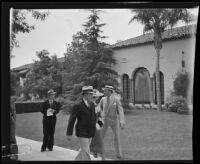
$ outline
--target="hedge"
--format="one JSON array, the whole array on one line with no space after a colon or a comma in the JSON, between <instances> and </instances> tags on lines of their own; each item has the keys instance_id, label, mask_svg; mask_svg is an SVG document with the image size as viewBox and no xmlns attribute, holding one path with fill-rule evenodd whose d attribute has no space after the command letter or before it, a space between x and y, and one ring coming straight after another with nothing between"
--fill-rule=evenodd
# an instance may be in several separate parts
<instances>
[{"instance_id":1,"label":"hedge","mask_svg":"<svg viewBox=\"0 0 200 164\"><path fill-rule=\"evenodd\" d=\"M38 101L34 102L15 102L16 112L18 114L23 113L27 113L40 112L42 108L42 103L45 101Z\"/></svg>"}]
</instances>

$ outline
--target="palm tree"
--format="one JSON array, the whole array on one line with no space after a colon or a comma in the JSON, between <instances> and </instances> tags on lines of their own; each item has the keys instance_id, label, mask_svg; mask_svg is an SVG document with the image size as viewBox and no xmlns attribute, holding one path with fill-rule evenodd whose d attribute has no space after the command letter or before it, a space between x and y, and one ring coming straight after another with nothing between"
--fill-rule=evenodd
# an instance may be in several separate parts
<instances>
[{"instance_id":1,"label":"palm tree","mask_svg":"<svg viewBox=\"0 0 200 164\"><path fill-rule=\"evenodd\" d=\"M160 52L162 48L162 35L165 30L170 27L171 28L175 25L180 21L187 23L191 22L194 18L192 16L187 10L188 9L179 9L181 8L173 9L166 9L160 8L158 9L131 9L131 12L135 14L134 15L129 22L129 24L135 20L138 22L142 23L144 26L143 32L152 31L154 34L154 45L156 52L157 57L156 62L156 83L157 103L157 108L159 112L161 109L161 102L160 83Z\"/></svg>"}]
</instances>

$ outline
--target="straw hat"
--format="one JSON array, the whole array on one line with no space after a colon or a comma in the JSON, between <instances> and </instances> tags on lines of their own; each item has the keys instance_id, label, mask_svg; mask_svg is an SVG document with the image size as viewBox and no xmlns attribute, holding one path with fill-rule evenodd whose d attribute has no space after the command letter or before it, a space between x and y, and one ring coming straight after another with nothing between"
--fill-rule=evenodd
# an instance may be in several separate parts
<instances>
[{"instance_id":1,"label":"straw hat","mask_svg":"<svg viewBox=\"0 0 200 164\"><path fill-rule=\"evenodd\" d=\"M114 91L114 90L113 86L107 85L106 84L104 88L101 89L104 90L109 90Z\"/></svg>"},{"instance_id":2,"label":"straw hat","mask_svg":"<svg viewBox=\"0 0 200 164\"><path fill-rule=\"evenodd\" d=\"M94 92L93 91L93 87L91 86L83 86L82 89L82 94L90 93L93 94Z\"/></svg>"},{"instance_id":3,"label":"straw hat","mask_svg":"<svg viewBox=\"0 0 200 164\"><path fill-rule=\"evenodd\" d=\"M55 95L56 93L56 91L55 93L53 89L51 89L48 91L48 95Z\"/></svg>"}]
</instances>

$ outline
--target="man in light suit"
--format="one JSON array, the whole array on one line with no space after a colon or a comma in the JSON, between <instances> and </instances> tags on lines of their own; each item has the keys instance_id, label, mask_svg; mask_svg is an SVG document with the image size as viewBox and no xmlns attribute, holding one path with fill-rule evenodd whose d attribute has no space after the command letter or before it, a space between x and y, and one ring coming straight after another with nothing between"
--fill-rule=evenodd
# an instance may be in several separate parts
<instances>
[{"instance_id":1,"label":"man in light suit","mask_svg":"<svg viewBox=\"0 0 200 164\"><path fill-rule=\"evenodd\" d=\"M100 102L100 107L103 112L103 118L104 124L102 130L102 137L104 138L108 128L110 126L114 135L114 144L118 160L122 158L122 154L120 138L120 128L124 129L125 125L124 112L122 107L121 104L120 99L113 95L114 89L112 86L107 85L103 88L105 97L102 98Z\"/></svg>"},{"instance_id":2,"label":"man in light suit","mask_svg":"<svg viewBox=\"0 0 200 164\"><path fill-rule=\"evenodd\" d=\"M93 87L91 86L84 86L82 89L82 98L80 102L76 103L73 107L73 109L68 122L67 133L66 131L67 139L70 140L71 140L72 135L75 122L77 119L76 128L76 135L78 138L80 146L79 152L75 159L76 160L91 160L90 155L90 148L89 148L91 140L94 137L96 128L96 119L95 106L93 102L92 103Z\"/></svg>"}]
</instances>

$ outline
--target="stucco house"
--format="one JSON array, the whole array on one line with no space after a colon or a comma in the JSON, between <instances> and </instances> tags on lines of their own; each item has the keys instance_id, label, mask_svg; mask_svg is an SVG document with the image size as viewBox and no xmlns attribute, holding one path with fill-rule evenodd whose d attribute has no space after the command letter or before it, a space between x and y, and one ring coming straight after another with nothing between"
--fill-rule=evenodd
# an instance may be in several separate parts
<instances>
[{"instance_id":1,"label":"stucco house","mask_svg":"<svg viewBox=\"0 0 200 164\"><path fill-rule=\"evenodd\" d=\"M117 60L117 64L112 68L117 71L119 75L118 79L120 86L121 91L122 91L125 98L130 102L134 104L156 104L156 86L155 81L156 59L156 52L153 43L153 33L147 33L136 37L122 41L112 45L111 46L114 52L114 56ZM163 47L161 51L160 63L161 87L161 93L162 103L164 104L166 100L167 96L169 96L170 92L173 88L173 79L178 71L187 71L191 74L192 80L190 87L189 97L192 97L193 80L194 64L196 36L196 24L185 26L170 29L164 32L163 37ZM28 64L17 68L12 69L11 71L20 73L22 78L25 78L26 73L31 70L32 64ZM57 59L61 62L64 62L64 58Z\"/></svg>"},{"instance_id":2,"label":"stucco house","mask_svg":"<svg viewBox=\"0 0 200 164\"><path fill-rule=\"evenodd\" d=\"M120 87L124 94L125 98L134 104L156 104L156 85L155 81L156 61L156 53L153 42L153 33L148 33L140 36L116 43L112 47L114 55L117 60L117 64L112 68L118 72L119 76L118 80L120 84ZM164 103L166 99L170 94L170 92L173 88L173 81L177 72L182 70L183 71L187 71L191 74L193 82L194 62L195 53L196 33L196 24L174 28L165 31L163 35L163 47L161 51L160 64L161 86L161 95L162 103ZM190 86L189 97L191 97L192 93L192 82Z\"/></svg>"}]
</instances>

